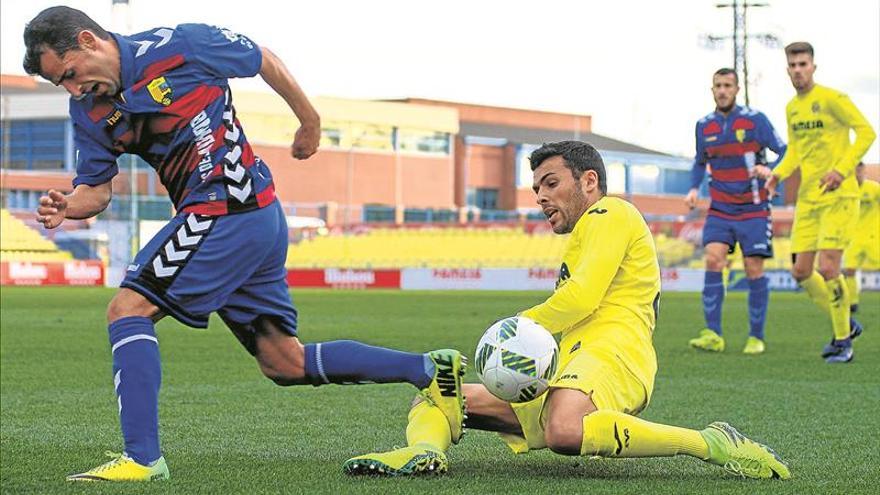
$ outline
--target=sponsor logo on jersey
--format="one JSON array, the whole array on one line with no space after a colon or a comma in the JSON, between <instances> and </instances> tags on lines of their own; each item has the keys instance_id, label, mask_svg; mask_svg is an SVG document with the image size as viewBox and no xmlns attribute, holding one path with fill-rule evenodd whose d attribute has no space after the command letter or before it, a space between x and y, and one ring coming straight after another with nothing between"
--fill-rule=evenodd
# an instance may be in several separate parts
<instances>
[{"instance_id":1,"label":"sponsor logo on jersey","mask_svg":"<svg viewBox=\"0 0 880 495\"><path fill-rule=\"evenodd\" d=\"M808 121L798 122L792 124L792 131L798 131L814 129L820 129L824 128L824 124L822 120L816 120L812 121Z\"/></svg>"},{"instance_id":2,"label":"sponsor logo on jersey","mask_svg":"<svg viewBox=\"0 0 880 495\"><path fill-rule=\"evenodd\" d=\"M147 86L148 91L154 101L165 106L171 105L173 95L172 88L164 77L158 77L160 78L153 79Z\"/></svg>"},{"instance_id":3,"label":"sponsor logo on jersey","mask_svg":"<svg viewBox=\"0 0 880 495\"><path fill-rule=\"evenodd\" d=\"M556 289L560 288L566 280L570 278L570 271L565 262L563 262L561 266L559 271L559 275L556 284Z\"/></svg>"},{"instance_id":4,"label":"sponsor logo on jersey","mask_svg":"<svg viewBox=\"0 0 880 495\"><path fill-rule=\"evenodd\" d=\"M201 158L198 167L201 179L204 181L213 169L211 151L215 142L211 127L211 120L205 111L202 111L192 119L190 123L194 136L197 150Z\"/></svg>"},{"instance_id":5,"label":"sponsor logo on jersey","mask_svg":"<svg viewBox=\"0 0 880 495\"><path fill-rule=\"evenodd\" d=\"M122 116L122 112L117 108L106 120L107 125L112 128L118 123Z\"/></svg>"},{"instance_id":6,"label":"sponsor logo on jersey","mask_svg":"<svg viewBox=\"0 0 880 495\"><path fill-rule=\"evenodd\" d=\"M717 140L718 138L718 136L717 135L713 135L705 138L705 141L708 142L713 142Z\"/></svg>"}]
</instances>

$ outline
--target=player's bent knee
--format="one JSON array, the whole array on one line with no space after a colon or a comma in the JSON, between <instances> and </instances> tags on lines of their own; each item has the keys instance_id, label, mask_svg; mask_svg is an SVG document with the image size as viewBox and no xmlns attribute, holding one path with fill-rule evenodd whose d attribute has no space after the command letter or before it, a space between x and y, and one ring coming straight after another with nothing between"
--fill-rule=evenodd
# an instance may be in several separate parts
<instances>
[{"instance_id":1,"label":"player's bent knee","mask_svg":"<svg viewBox=\"0 0 880 495\"><path fill-rule=\"evenodd\" d=\"M305 384L309 383L305 374L305 353L304 348L297 338L281 330L279 323L271 317L259 317L253 322L254 332L256 339L256 358L264 375L275 383L282 386Z\"/></svg>"},{"instance_id":2,"label":"player's bent knee","mask_svg":"<svg viewBox=\"0 0 880 495\"><path fill-rule=\"evenodd\" d=\"M835 279L840 273L840 268L832 265L827 265L825 266L820 266L818 270L821 276L826 280Z\"/></svg>"},{"instance_id":3,"label":"player's bent knee","mask_svg":"<svg viewBox=\"0 0 880 495\"><path fill-rule=\"evenodd\" d=\"M566 455L580 455L583 442L583 427L582 418L570 417L551 417L545 425L544 432L544 439L547 446L550 450L556 453Z\"/></svg>"},{"instance_id":4,"label":"player's bent knee","mask_svg":"<svg viewBox=\"0 0 880 495\"><path fill-rule=\"evenodd\" d=\"M811 273L812 273L812 269L805 269L794 265L791 269L791 274L794 279L799 282L803 281L810 277Z\"/></svg>"},{"instance_id":5,"label":"player's bent knee","mask_svg":"<svg viewBox=\"0 0 880 495\"><path fill-rule=\"evenodd\" d=\"M108 305L107 312L107 320L109 324L123 318L137 316L151 318L156 318L160 313L159 308L153 304L142 295L130 289L122 288L115 295Z\"/></svg>"}]
</instances>

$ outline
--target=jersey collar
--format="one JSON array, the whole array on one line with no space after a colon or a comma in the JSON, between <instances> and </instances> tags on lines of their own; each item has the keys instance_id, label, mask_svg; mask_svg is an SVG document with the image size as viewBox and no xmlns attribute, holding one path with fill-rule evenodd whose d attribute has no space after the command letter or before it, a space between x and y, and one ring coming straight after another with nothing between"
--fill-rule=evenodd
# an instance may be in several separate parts
<instances>
[{"instance_id":1,"label":"jersey collar","mask_svg":"<svg viewBox=\"0 0 880 495\"><path fill-rule=\"evenodd\" d=\"M729 114L725 117L721 112L716 109L714 112L714 117L723 120L726 118L729 118L738 115L742 113L742 105L734 105Z\"/></svg>"},{"instance_id":2,"label":"jersey collar","mask_svg":"<svg viewBox=\"0 0 880 495\"><path fill-rule=\"evenodd\" d=\"M134 59L135 45L128 37L115 33L110 32L117 44L120 55L120 69L122 81L122 86L120 89L120 94L126 90L132 87L135 83Z\"/></svg>"}]
</instances>

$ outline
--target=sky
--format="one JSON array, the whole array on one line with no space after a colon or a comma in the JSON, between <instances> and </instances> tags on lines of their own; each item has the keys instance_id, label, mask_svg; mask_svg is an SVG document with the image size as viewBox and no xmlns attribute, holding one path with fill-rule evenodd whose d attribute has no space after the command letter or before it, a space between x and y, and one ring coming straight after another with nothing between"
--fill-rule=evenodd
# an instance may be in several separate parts
<instances>
[{"instance_id":1,"label":"sky","mask_svg":"<svg viewBox=\"0 0 880 495\"><path fill-rule=\"evenodd\" d=\"M714 0L491 1L453 0L418 2L413 0L209 1L131 0L131 32L192 21L215 24L240 32L277 53L309 95L367 99L415 97L591 115L594 132L656 150L684 156L693 156L695 121L715 109L710 90L713 71L734 64L730 42L716 49L705 48L704 36L731 34L732 9L717 8ZM815 45L816 82L847 93L877 131L880 124L880 2L873 0L761 0L769 6L749 9L747 21L750 33L774 33L783 44L805 39ZM6 74L22 74L21 61L24 51L21 36L24 24L44 8L61 3L80 9L106 27L112 27L111 0L86 0L65 2L6 0L0 1L0 70ZM785 104L794 94L785 69L785 58L781 48L768 48L753 40L749 45L750 101L753 107L764 112L785 138ZM259 79L236 82L234 88L271 90ZM880 163L880 145L875 142L864 159L869 163Z\"/></svg>"}]
</instances>

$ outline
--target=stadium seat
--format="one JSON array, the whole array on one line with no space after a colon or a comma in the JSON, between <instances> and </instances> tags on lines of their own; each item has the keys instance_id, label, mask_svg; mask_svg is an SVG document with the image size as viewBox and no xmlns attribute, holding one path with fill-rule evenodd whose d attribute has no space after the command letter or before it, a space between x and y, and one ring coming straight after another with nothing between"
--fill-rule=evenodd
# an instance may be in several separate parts
<instances>
[{"instance_id":1,"label":"stadium seat","mask_svg":"<svg viewBox=\"0 0 880 495\"><path fill-rule=\"evenodd\" d=\"M553 268L558 264L567 237L548 234L528 234L522 228L500 227L480 228L453 227L449 228L395 229L378 228L359 234L321 236L289 246L287 268L412 268L534 268Z\"/></svg>"},{"instance_id":2,"label":"stadium seat","mask_svg":"<svg viewBox=\"0 0 880 495\"><path fill-rule=\"evenodd\" d=\"M22 221L12 215L5 209L0 209L0 261L28 261L35 262L58 261L65 261L74 259L70 252L61 250L51 241L45 238L36 230L28 226Z\"/></svg>"}]
</instances>

